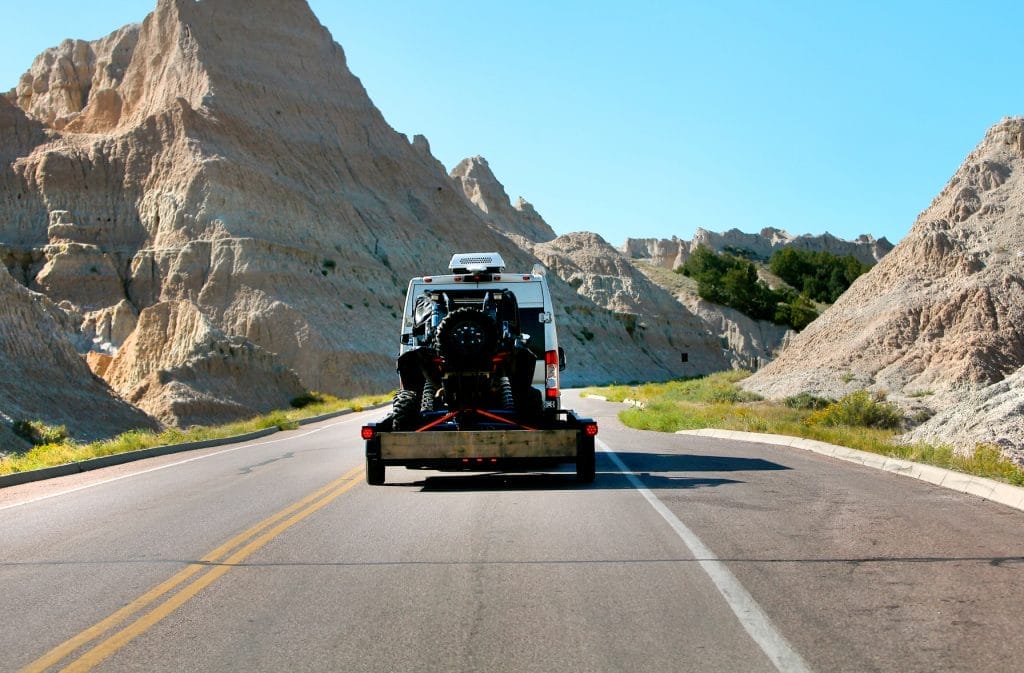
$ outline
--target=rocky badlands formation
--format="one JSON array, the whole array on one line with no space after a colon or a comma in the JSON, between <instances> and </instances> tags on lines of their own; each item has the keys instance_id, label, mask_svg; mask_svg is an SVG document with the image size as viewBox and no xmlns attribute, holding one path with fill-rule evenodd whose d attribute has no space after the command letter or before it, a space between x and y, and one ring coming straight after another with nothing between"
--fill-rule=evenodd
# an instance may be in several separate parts
<instances>
[{"instance_id":1,"label":"rocky badlands formation","mask_svg":"<svg viewBox=\"0 0 1024 673\"><path fill-rule=\"evenodd\" d=\"M969 448L979 441L997 442L1019 460L1024 459L1024 389L1021 385L1024 362L1024 118L1012 118L993 126L931 205L919 217L907 237L871 271L858 279L833 307L793 339L777 359L746 381L747 388L776 398L804 391L834 397L859 388L886 391L906 402L922 404L940 413L912 433L913 438L955 442Z\"/></svg>"},{"instance_id":2,"label":"rocky badlands formation","mask_svg":"<svg viewBox=\"0 0 1024 673\"><path fill-rule=\"evenodd\" d=\"M390 127L346 66L345 55L302 0L160 0L150 16L94 42L66 41L38 56L15 89L0 99L0 352L8 377L0 399L0 448L22 448L9 430L12 420L33 419L66 424L79 439L107 435L129 428L217 422L281 406L305 389L348 396L394 388L395 336L408 277L443 270L455 250L497 250L515 270L543 263L548 270L568 359L567 384L664 379L768 360L789 333L699 301L683 278L672 273L695 243L746 249L765 257L782 244L854 254L867 262L882 258L889 243L865 237L849 243L830 237L794 237L770 228L757 235L699 231L693 242L632 240L620 252L592 233L557 236L535 209L520 198L514 205L482 157L467 158L448 174L420 135L410 140ZM920 433L968 427L954 407L964 399L990 429L1018 403L1021 364L1021 121L1010 120L995 128L903 243L787 349L782 359L751 379L751 387L775 396L803 390L834 395L862 386L918 393L939 412Z\"/></svg>"},{"instance_id":3,"label":"rocky badlands formation","mask_svg":"<svg viewBox=\"0 0 1024 673\"><path fill-rule=\"evenodd\" d=\"M865 264L873 265L894 248L886 238L877 239L865 234L852 241L840 239L827 233L820 236L809 235L793 236L779 229L769 227L761 230L760 234L747 234L735 229L722 233L711 232L698 227L691 242L675 238L667 239L627 239L621 250L632 259L644 259L667 269L675 269L684 264L695 249L702 245L717 252L742 250L762 260L768 260L775 251L784 248L795 248L803 250L826 252L839 256L852 255Z\"/></svg>"},{"instance_id":4,"label":"rocky badlands formation","mask_svg":"<svg viewBox=\"0 0 1024 673\"><path fill-rule=\"evenodd\" d=\"M444 269L452 251L499 250L512 268L530 269L537 260L528 247L555 239L553 231L526 201L513 205L483 159L468 159L449 175L420 135L410 140L391 128L347 67L344 53L301 0L161 0L146 19L94 42L67 41L39 55L13 91L0 99L0 259L15 281L47 297L65 319L68 338L115 390L157 420L180 425L203 423L280 404L300 388L345 395L389 390L396 385L394 340L408 277ZM569 361L568 382L664 378L722 367L716 338L685 326L689 350L718 355L682 367L673 316L644 316L597 303L551 274L556 301L574 309L564 320ZM50 403L4 413L54 421ZM34 379L44 381L49 373L37 368ZM6 340L0 348L16 353Z\"/></svg>"}]
</instances>

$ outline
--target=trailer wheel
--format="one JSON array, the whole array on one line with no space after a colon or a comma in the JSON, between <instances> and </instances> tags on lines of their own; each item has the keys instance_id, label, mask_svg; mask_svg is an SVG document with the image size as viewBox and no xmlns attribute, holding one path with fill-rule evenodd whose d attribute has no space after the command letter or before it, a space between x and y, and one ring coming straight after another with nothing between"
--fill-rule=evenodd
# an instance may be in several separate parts
<instances>
[{"instance_id":1,"label":"trailer wheel","mask_svg":"<svg viewBox=\"0 0 1024 673\"><path fill-rule=\"evenodd\" d=\"M370 485L383 485L385 482L385 467L382 461L378 459L366 458L366 482Z\"/></svg>"},{"instance_id":2,"label":"trailer wheel","mask_svg":"<svg viewBox=\"0 0 1024 673\"><path fill-rule=\"evenodd\" d=\"M419 414L419 394L411 390L400 390L394 395L393 406L393 429L399 431L411 429L414 427Z\"/></svg>"},{"instance_id":3,"label":"trailer wheel","mask_svg":"<svg viewBox=\"0 0 1024 673\"><path fill-rule=\"evenodd\" d=\"M594 446L592 442L586 442L584 447L581 448L577 456L576 469L576 476L577 482L588 484L594 481L596 474L596 460Z\"/></svg>"}]
</instances>

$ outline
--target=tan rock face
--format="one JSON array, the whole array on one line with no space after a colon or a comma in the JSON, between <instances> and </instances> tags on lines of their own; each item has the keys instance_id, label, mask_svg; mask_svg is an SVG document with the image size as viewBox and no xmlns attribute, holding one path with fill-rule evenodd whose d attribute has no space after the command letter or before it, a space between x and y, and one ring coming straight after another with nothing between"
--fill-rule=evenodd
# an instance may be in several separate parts
<instances>
[{"instance_id":1,"label":"tan rock face","mask_svg":"<svg viewBox=\"0 0 1024 673\"><path fill-rule=\"evenodd\" d=\"M105 383L91 373L85 361L64 336L65 328L54 318L62 312L43 296L29 291L15 281L5 269L0 268L0 368L4 373L5 384L0 387L0 419L7 429L0 436L0 451L23 448L23 443L5 440L11 422L21 420L40 420L49 425L65 425L74 438L88 440L108 437L134 427L155 429L158 425L138 409L118 399Z\"/></svg>"},{"instance_id":2,"label":"tan rock face","mask_svg":"<svg viewBox=\"0 0 1024 673\"><path fill-rule=\"evenodd\" d=\"M647 260L660 267L670 270L674 270L686 263L690 255L689 244L676 237L669 239L660 239L650 238L638 239L628 238L620 250L631 259Z\"/></svg>"},{"instance_id":3,"label":"tan rock face","mask_svg":"<svg viewBox=\"0 0 1024 673\"><path fill-rule=\"evenodd\" d=\"M1024 366L1024 170L1024 118L1005 119L991 129L928 209L922 212L908 236L870 272L859 278L835 305L796 337L780 357L745 383L749 388L775 397L806 391L834 396L862 387L912 394L923 390L933 393L929 403L941 411L961 403L966 390L980 390L1002 381ZM1024 423L1011 439L1018 446L1024 445Z\"/></svg>"},{"instance_id":4,"label":"tan rock face","mask_svg":"<svg viewBox=\"0 0 1024 673\"><path fill-rule=\"evenodd\" d=\"M960 401L942 411L908 434L906 440L952 445L965 450L973 449L977 443L991 444L999 447L1018 464L1024 465L1024 446L1021 441L1021 427L1024 416L1024 368L996 383L976 390L964 392Z\"/></svg>"},{"instance_id":5,"label":"tan rock face","mask_svg":"<svg viewBox=\"0 0 1024 673\"><path fill-rule=\"evenodd\" d=\"M535 208L521 197L512 205L503 185L497 180L484 157L476 156L462 160L449 174L473 205L480 209L489 223L501 232L523 236L530 241L539 242L549 241L555 238L555 233L537 212Z\"/></svg>"},{"instance_id":6,"label":"tan rock face","mask_svg":"<svg viewBox=\"0 0 1024 673\"><path fill-rule=\"evenodd\" d=\"M103 375L113 388L126 399L169 425L183 426L216 424L281 408L288 408L289 401L305 391L295 372L276 363L272 354L238 337L230 338L218 329L202 314L197 306L187 301L171 301L157 304L142 311L136 329L107 366Z\"/></svg>"},{"instance_id":7,"label":"tan rock face","mask_svg":"<svg viewBox=\"0 0 1024 673\"><path fill-rule=\"evenodd\" d=\"M109 116L113 111L110 106L113 101L117 115L106 120L116 126L120 110L119 98L114 90L122 81L138 38L139 26L131 24L98 41L66 40L57 47L46 50L36 58L29 71L23 75L16 89L18 106L58 130L77 120L88 104L98 101L89 111L95 114Z\"/></svg>"}]
</instances>

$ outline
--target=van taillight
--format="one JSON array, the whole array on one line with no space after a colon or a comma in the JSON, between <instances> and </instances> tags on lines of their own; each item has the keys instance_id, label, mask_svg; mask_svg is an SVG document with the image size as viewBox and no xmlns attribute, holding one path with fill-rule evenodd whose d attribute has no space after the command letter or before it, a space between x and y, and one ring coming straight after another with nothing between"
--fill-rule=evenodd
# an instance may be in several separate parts
<instances>
[{"instance_id":1,"label":"van taillight","mask_svg":"<svg viewBox=\"0 0 1024 673\"><path fill-rule=\"evenodd\" d=\"M559 395L557 374L558 372L558 355L557 351L545 351L545 396L549 399L557 399Z\"/></svg>"}]
</instances>

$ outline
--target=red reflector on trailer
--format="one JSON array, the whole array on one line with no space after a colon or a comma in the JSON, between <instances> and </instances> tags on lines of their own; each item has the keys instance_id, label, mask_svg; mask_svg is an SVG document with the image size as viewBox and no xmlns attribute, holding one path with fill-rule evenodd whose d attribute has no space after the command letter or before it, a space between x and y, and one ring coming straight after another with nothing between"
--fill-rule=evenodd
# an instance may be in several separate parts
<instances>
[{"instance_id":1,"label":"red reflector on trailer","mask_svg":"<svg viewBox=\"0 0 1024 673\"><path fill-rule=\"evenodd\" d=\"M454 276L453 280L455 281L453 282L460 282L462 281L462 277L460 276Z\"/></svg>"},{"instance_id":2,"label":"red reflector on trailer","mask_svg":"<svg viewBox=\"0 0 1024 673\"><path fill-rule=\"evenodd\" d=\"M361 435L362 439L367 440L371 440L376 436L376 432L374 428L367 426L363 426L361 429Z\"/></svg>"},{"instance_id":3,"label":"red reflector on trailer","mask_svg":"<svg viewBox=\"0 0 1024 673\"><path fill-rule=\"evenodd\" d=\"M501 276L499 275L494 275L493 278L494 281L499 281L501 280Z\"/></svg>"},{"instance_id":4,"label":"red reflector on trailer","mask_svg":"<svg viewBox=\"0 0 1024 673\"><path fill-rule=\"evenodd\" d=\"M462 461L464 463L468 463L469 461L469 459L467 458L463 458Z\"/></svg>"},{"instance_id":5,"label":"red reflector on trailer","mask_svg":"<svg viewBox=\"0 0 1024 673\"><path fill-rule=\"evenodd\" d=\"M432 282L432 278L430 277L424 277L423 280L423 282L427 283L431 283Z\"/></svg>"},{"instance_id":6,"label":"red reflector on trailer","mask_svg":"<svg viewBox=\"0 0 1024 673\"><path fill-rule=\"evenodd\" d=\"M587 423L584 427L585 434L592 437L598 435L598 427L597 423Z\"/></svg>"},{"instance_id":7,"label":"red reflector on trailer","mask_svg":"<svg viewBox=\"0 0 1024 673\"><path fill-rule=\"evenodd\" d=\"M491 463L495 463L497 462L497 458L491 458L490 461Z\"/></svg>"},{"instance_id":8,"label":"red reflector on trailer","mask_svg":"<svg viewBox=\"0 0 1024 673\"><path fill-rule=\"evenodd\" d=\"M527 275L523 275L522 278L524 280L530 280L531 278L531 276Z\"/></svg>"}]
</instances>

